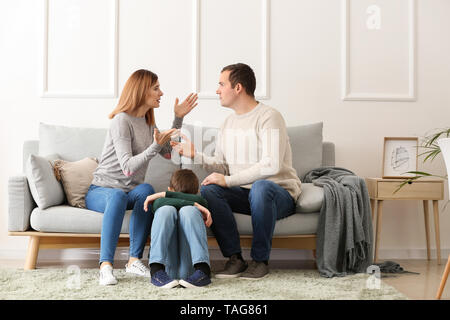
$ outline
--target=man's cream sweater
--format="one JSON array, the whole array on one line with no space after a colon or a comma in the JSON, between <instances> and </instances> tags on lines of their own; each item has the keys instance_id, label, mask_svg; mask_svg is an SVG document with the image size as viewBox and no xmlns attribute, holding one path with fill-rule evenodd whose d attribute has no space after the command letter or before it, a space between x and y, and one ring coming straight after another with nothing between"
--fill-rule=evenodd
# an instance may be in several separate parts
<instances>
[{"instance_id":1,"label":"man's cream sweater","mask_svg":"<svg viewBox=\"0 0 450 320\"><path fill-rule=\"evenodd\" d=\"M241 115L232 114L226 118L219 131L216 141L214 156L209 156L197 151L194 157L194 163L203 165L206 170L224 174L227 187L240 186L246 188L251 188L252 183L257 180L266 179L274 182L288 191L296 202L301 192L301 183L295 170L292 166L292 153L284 119L276 109L258 102L256 107L249 112Z\"/></svg>"}]
</instances>

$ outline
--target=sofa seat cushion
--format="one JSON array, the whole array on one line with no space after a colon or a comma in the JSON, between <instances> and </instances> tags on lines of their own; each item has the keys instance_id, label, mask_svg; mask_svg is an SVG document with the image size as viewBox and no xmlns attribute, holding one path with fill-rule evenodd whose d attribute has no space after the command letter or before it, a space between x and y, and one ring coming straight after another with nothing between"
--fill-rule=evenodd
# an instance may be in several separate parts
<instances>
[{"instance_id":1,"label":"sofa seat cushion","mask_svg":"<svg viewBox=\"0 0 450 320\"><path fill-rule=\"evenodd\" d=\"M42 210L37 207L33 210L30 220L31 226L34 230L42 232L85 233L101 234L103 213L92 211L87 209L77 208L66 205L52 207ZM301 214L297 213L283 219L277 221L274 232L274 236L312 234L316 233L318 222L318 213L313 213ZM241 235L252 235L252 230L251 217L248 215L236 213L234 215L238 226L238 230ZM121 233L129 233L129 222L132 211L127 209L122 226ZM209 227L207 229L208 235L213 235Z\"/></svg>"},{"instance_id":2,"label":"sofa seat cushion","mask_svg":"<svg viewBox=\"0 0 450 320\"><path fill-rule=\"evenodd\" d=\"M303 213L320 212L323 203L324 195L323 188L313 185L313 183L302 183L301 186L302 191L297 201L296 206L296 213Z\"/></svg>"},{"instance_id":3,"label":"sofa seat cushion","mask_svg":"<svg viewBox=\"0 0 450 320\"><path fill-rule=\"evenodd\" d=\"M274 236L301 235L312 234L316 234L318 224L319 212L313 213L306 213L308 214L300 213L296 213L285 218L278 220L275 226ZM253 235L253 230L251 220L251 216L246 214L234 213L238 229L239 235ZM207 233L212 236L213 234L210 228L207 228Z\"/></svg>"},{"instance_id":4,"label":"sofa seat cushion","mask_svg":"<svg viewBox=\"0 0 450 320\"><path fill-rule=\"evenodd\" d=\"M31 212L30 223L32 228L37 231L46 232L82 233L90 233L97 234L101 233L103 213L93 211L86 209L65 205L55 206L42 210L37 207ZM132 210L127 210L124 219L122 226L121 233L129 233L129 223Z\"/></svg>"}]
</instances>

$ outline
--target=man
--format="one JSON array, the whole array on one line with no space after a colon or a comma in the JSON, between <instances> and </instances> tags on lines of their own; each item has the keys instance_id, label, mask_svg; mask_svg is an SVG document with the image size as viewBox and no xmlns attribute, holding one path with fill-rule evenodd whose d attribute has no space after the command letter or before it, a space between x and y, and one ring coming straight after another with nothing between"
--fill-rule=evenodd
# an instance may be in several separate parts
<instances>
[{"instance_id":1,"label":"man","mask_svg":"<svg viewBox=\"0 0 450 320\"><path fill-rule=\"evenodd\" d=\"M295 212L295 204L301 192L301 183L292 164L292 154L284 119L278 111L271 107L256 101L254 94L256 83L254 72L248 65L240 63L222 68L217 91L222 106L231 109L235 112L227 117L221 127L217 138L214 156L210 157L195 151L195 147L188 139L183 143L171 142L180 154L194 159L194 163L201 163L205 169L213 173L206 177L201 185L201 195L207 200L213 221L211 228L217 240L223 255L229 258L223 270L216 273L216 278L230 278L239 277L249 279L260 279L269 273L268 263L276 220L289 216ZM253 230L251 254L252 262L248 265L242 257L239 236L233 212L251 215Z\"/></svg>"}]
</instances>

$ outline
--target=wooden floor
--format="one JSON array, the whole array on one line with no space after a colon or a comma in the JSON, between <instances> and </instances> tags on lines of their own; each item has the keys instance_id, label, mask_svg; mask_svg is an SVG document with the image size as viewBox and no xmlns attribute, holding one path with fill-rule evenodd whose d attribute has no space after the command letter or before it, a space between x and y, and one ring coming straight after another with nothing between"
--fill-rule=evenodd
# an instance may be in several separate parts
<instances>
[{"instance_id":1,"label":"wooden floor","mask_svg":"<svg viewBox=\"0 0 450 320\"><path fill-rule=\"evenodd\" d=\"M412 274L382 274L382 280L394 287L411 299L426 300L434 300L445 266L445 259L442 264L438 265L436 260L426 261L428 260L395 260L404 270L418 272L420 275ZM308 260L297 260L293 261L281 260L270 261L270 267L274 269L314 269L314 261ZM37 268L49 268L62 267L74 264L74 262L69 260L58 262L37 261ZM0 260L0 266L23 268L24 261L14 260ZM84 260L75 262L80 268L94 268L98 266L98 262L94 260ZM212 260L211 264L213 271L222 268L225 262L224 260ZM450 279L449 279L442 295L442 300L450 300ZM118 261L114 264L116 268L124 268L126 261Z\"/></svg>"},{"instance_id":2,"label":"wooden floor","mask_svg":"<svg viewBox=\"0 0 450 320\"><path fill-rule=\"evenodd\" d=\"M393 274L387 277L382 276L382 280L407 296L411 299L420 300L434 300L448 259L442 259L442 264L438 265L436 260L420 260L395 260L404 270L421 273L419 275L413 274ZM450 280L448 280L442 295L441 300L450 300Z\"/></svg>"}]
</instances>

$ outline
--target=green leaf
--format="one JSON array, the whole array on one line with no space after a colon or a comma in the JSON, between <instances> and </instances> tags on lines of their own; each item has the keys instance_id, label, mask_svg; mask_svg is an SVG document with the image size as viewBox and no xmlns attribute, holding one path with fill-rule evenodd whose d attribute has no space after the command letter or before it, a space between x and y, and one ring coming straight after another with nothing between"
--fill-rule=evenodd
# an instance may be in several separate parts
<instances>
[{"instance_id":1,"label":"green leaf","mask_svg":"<svg viewBox=\"0 0 450 320\"><path fill-rule=\"evenodd\" d=\"M437 155L438 154L440 153L440 148L439 150L435 150L431 152L430 153L423 161L424 162L429 159L430 159L430 157L432 162Z\"/></svg>"},{"instance_id":2,"label":"green leaf","mask_svg":"<svg viewBox=\"0 0 450 320\"><path fill-rule=\"evenodd\" d=\"M423 163L429 160L432 162L441 151L439 146L437 142L440 137L450 137L450 128L443 129L433 129L438 131L421 139L421 145L416 146L418 153L418 157L424 156ZM411 177L404 177L406 178L403 182L399 184L398 188L394 192L394 194L400 190L405 185L423 177L437 177L441 178L445 180L448 179L448 176L440 176L431 174L426 172L418 171L409 171L401 174L414 174L417 176ZM424 152L419 153L419 148L425 149Z\"/></svg>"},{"instance_id":3,"label":"green leaf","mask_svg":"<svg viewBox=\"0 0 450 320\"><path fill-rule=\"evenodd\" d=\"M398 192L404 185L409 184L418 179L425 177L436 177L441 178L445 180L447 179L447 176L440 176L431 174L426 172L418 171L408 171L401 174L415 174L417 175L413 177L409 177L403 181L393 193L394 194Z\"/></svg>"},{"instance_id":4,"label":"green leaf","mask_svg":"<svg viewBox=\"0 0 450 320\"><path fill-rule=\"evenodd\" d=\"M432 174L424 172L418 171L409 171L404 173L415 174L426 176L432 176ZM414 178L418 178L416 177L411 177Z\"/></svg>"}]
</instances>

